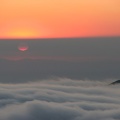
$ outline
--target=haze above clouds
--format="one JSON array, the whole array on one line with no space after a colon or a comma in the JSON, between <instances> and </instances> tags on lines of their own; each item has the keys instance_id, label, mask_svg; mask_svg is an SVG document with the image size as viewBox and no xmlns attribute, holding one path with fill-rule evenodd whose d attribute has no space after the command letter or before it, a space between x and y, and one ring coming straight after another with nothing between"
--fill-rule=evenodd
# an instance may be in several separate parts
<instances>
[{"instance_id":1,"label":"haze above clouds","mask_svg":"<svg viewBox=\"0 0 120 120\"><path fill-rule=\"evenodd\" d=\"M24 82L35 81L43 79L50 78L54 76L60 77L64 77L74 79L82 79L101 80L112 79L113 81L119 79L120 79L120 73L119 75L120 67L120 37L107 37L105 38L80 38L52 39L35 39L21 40L23 39L15 40L0 40L0 82L9 83L19 83ZM17 47L21 44L26 44L30 47L27 51L23 52L19 51Z\"/></svg>"}]
</instances>

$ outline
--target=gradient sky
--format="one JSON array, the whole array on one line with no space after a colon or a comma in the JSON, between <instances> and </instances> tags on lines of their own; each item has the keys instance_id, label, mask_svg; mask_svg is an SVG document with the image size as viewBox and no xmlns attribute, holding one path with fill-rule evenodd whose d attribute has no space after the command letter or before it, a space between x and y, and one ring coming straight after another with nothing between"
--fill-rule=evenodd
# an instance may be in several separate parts
<instances>
[{"instance_id":1,"label":"gradient sky","mask_svg":"<svg viewBox=\"0 0 120 120\"><path fill-rule=\"evenodd\" d=\"M120 36L120 1L118 0L1 0L0 3L0 38L46 38L67 37L82 37L101 36Z\"/></svg>"}]
</instances>

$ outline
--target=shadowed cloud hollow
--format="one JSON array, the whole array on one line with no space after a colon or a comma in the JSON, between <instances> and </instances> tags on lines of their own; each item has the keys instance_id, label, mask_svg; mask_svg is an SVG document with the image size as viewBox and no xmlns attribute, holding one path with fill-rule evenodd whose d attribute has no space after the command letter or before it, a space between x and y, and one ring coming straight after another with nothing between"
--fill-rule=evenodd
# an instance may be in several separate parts
<instances>
[{"instance_id":1,"label":"shadowed cloud hollow","mask_svg":"<svg viewBox=\"0 0 120 120\"><path fill-rule=\"evenodd\" d=\"M50 80L46 80L35 83L23 84L0 84L0 120L97 120L116 120L120 119L119 113L120 109L120 87L116 85L117 86L109 86L108 87L107 82L90 81L86 81L66 79L62 79L58 78L59 79Z\"/></svg>"}]
</instances>

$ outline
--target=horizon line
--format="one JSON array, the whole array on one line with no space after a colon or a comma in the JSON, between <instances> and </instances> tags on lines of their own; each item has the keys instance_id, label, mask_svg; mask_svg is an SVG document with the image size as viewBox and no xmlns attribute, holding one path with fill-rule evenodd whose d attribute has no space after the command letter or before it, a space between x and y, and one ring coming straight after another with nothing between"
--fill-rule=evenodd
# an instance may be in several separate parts
<instances>
[{"instance_id":1,"label":"horizon line","mask_svg":"<svg viewBox=\"0 0 120 120\"><path fill-rule=\"evenodd\" d=\"M0 38L0 40L34 40L32 39L37 40L49 40L53 39L51 40L60 39L82 39L95 38L120 38L120 36L93 36L89 37L63 37L49 38Z\"/></svg>"}]
</instances>

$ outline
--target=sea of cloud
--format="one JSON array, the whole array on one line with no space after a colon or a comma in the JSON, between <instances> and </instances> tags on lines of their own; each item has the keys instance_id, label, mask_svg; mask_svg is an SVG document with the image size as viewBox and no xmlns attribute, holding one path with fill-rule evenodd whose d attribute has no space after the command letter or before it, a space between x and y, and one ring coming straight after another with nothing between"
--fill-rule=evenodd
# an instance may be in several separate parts
<instances>
[{"instance_id":1,"label":"sea of cloud","mask_svg":"<svg viewBox=\"0 0 120 120\"><path fill-rule=\"evenodd\" d=\"M0 84L0 120L120 120L120 85L109 85L109 82L92 81L86 80L87 81L78 80L74 80L63 78L56 78L58 79L54 79L44 80L39 82L22 84Z\"/></svg>"}]
</instances>

